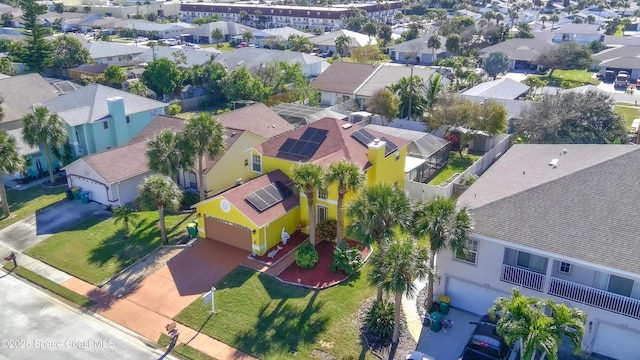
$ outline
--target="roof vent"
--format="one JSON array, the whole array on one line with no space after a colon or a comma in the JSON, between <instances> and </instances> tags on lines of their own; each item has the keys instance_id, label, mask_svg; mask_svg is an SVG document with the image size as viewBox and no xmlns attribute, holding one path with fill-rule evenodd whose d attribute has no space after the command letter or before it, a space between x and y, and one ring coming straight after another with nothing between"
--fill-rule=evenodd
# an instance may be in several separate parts
<instances>
[{"instance_id":1,"label":"roof vent","mask_svg":"<svg viewBox=\"0 0 640 360\"><path fill-rule=\"evenodd\" d=\"M349 123L346 123L341 126L341 127L346 130L347 129L351 128L353 124Z\"/></svg>"},{"instance_id":2,"label":"roof vent","mask_svg":"<svg viewBox=\"0 0 640 360\"><path fill-rule=\"evenodd\" d=\"M374 145L378 145L380 141L380 139L376 138L374 140Z\"/></svg>"},{"instance_id":3,"label":"roof vent","mask_svg":"<svg viewBox=\"0 0 640 360\"><path fill-rule=\"evenodd\" d=\"M234 131L231 133L231 137L233 137L238 133Z\"/></svg>"},{"instance_id":4,"label":"roof vent","mask_svg":"<svg viewBox=\"0 0 640 360\"><path fill-rule=\"evenodd\" d=\"M553 167L551 168L556 168L559 160L557 159L553 159L549 162L549 166Z\"/></svg>"}]
</instances>

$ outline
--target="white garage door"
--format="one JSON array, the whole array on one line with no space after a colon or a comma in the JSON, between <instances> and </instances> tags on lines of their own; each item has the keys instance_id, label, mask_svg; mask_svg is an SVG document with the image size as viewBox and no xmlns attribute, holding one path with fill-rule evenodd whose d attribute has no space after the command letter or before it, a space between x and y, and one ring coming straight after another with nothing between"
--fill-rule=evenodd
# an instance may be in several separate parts
<instances>
[{"instance_id":1,"label":"white garage door","mask_svg":"<svg viewBox=\"0 0 640 360\"><path fill-rule=\"evenodd\" d=\"M640 359L640 333L635 332L605 323L599 323L592 351L601 355L620 360L636 360Z\"/></svg>"},{"instance_id":2,"label":"white garage door","mask_svg":"<svg viewBox=\"0 0 640 360\"><path fill-rule=\"evenodd\" d=\"M452 278L448 278L446 289L446 294L451 297L451 306L480 315L488 314L488 310L493 304L495 299L504 295L500 293L465 281Z\"/></svg>"},{"instance_id":3,"label":"white garage door","mask_svg":"<svg viewBox=\"0 0 640 360\"><path fill-rule=\"evenodd\" d=\"M80 187L82 191L90 191L90 199L99 203L107 205L110 203L107 198L107 194L105 186L88 181L82 178L73 177L73 185L76 187Z\"/></svg>"}]
</instances>

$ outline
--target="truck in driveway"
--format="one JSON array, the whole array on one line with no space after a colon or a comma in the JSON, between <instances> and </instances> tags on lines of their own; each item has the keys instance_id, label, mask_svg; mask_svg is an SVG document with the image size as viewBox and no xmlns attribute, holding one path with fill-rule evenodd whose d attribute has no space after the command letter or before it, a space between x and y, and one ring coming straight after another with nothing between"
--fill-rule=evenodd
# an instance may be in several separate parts
<instances>
[{"instance_id":1,"label":"truck in driveway","mask_svg":"<svg viewBox=\"0 0 640 360\"><path fill-rule=\"evenodd\" d=\"M623 88L621 87L627 88L629 84L629 74L625 71L619 71L615 79L614 86L616 87Z\"/></svg>"}]
</instances>

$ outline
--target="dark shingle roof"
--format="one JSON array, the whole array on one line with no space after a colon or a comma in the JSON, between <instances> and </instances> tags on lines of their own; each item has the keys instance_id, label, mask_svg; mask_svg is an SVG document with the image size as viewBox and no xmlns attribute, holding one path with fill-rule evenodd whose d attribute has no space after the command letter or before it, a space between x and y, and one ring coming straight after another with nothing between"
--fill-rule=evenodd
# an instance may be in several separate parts
<instances>
[{"instance_id":1,"label":"dark shingle roof","mask_svg":"<svg viewBox=\"0 0 640 360\"><path fill-rule=\"evenodd\" d=\"M460 203L468 206L474 221L474 233L528 247L554 253L562 256L633 273L640 274L640 250L637 240L640 229L640 223L634 219L638 202L637 176L640 172L640 148L633 145L515 145L478 179L459 199ZM549 165L551 159L558 159L557 168Z\"/></svg>"},{"instance_id":2,"label":"dark shingle roof","mask_svg":"<svg viewBox=\"0 0 640 360\"><path fill-rule=\"evenodd\" d=\"M532 39L510 39L500 43L484 48L479 51L482 57L487 57L490 53L497 52L501 52L507 55L512 60L534 61L540 54L545 52L556 44L543 40L534 38Z\"/></svg>"},{"instance_id":3,"label":"dark shingle roof","mask_svg":"<svg viewBox=\"0 0 640 360\"><path fill-rule=\"evenodd\" d=\"M377 65L341 62L335 62L330 66L312 82L313 86L322 91L344 94L352 94L377 70Z\"/></svg>"},{"instance_id":4,"label":"dark shingle roof","mask_svg":"<svg viewBox=\"0 0 640 360\"><path fill-rule=\"evenodd\" d=\"M55 90L43 77L36 73L33 74L21 75L0 79L0 96L3 100L2 105L4 112L4 119L1 120L3 124L10 122L18 121L16 126L20 127L21 120L34 106L51 99L57 98L58 95Z\"/></svg>"}]
</instances>

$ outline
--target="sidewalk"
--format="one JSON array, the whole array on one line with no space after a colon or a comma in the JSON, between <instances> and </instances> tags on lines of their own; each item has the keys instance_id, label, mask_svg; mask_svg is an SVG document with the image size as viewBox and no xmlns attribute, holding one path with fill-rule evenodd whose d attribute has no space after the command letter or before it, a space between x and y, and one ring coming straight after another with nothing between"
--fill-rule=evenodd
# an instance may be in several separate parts
<instances>
[{"instance_id":1,"label":"sidewalk","mask_svg":"<svg viewBox=\"0 0 640 360\"><path fill-rule=\"evenodd\" d=\"M417 300L415 295L411 300L405 295L402 302L402 309L405 315L408 329L413 339L418 343L420 339L421 334L423 327L423 323L422 319L418 313L416 300ZM416 280L414 283L416 288L416 294L427 285L426 281L420 281Z\"/></svg>"},{"instance_id":2,"label":"sidewalk","mask_svg":"<svg viewBox=\"0 0 640 360\"><path fill-rule=\"evenodd\" d=\"M126 298L111 294L91 284L85 282L18 251L5 243L0 242L0 254L7 254L13 251L15 253L18 265L28 269L75 292L86 296L97 303L93 306L91 315L107 322L112 322L128 329L152 343L156 344L161 334L165 333L164 326L174 320L149 309L141 306ZM219 360L230 359L245 359L249 360L254 358L230 346L189 328L179 325L180 336L179 343L184 343L197 350Z\"/></svg>"}]
</instances>

